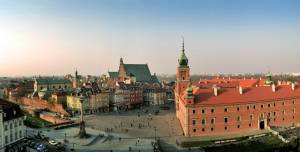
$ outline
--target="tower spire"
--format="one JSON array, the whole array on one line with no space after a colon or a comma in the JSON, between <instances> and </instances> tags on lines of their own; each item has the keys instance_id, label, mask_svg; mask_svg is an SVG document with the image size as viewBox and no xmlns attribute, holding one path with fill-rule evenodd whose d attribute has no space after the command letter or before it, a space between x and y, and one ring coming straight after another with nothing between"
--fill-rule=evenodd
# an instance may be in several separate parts
<instances>
[{"instance_id":1,"label":"tower spire","mask_svg":"<svg viewBox=\"0 0 300 152\"><path fill-rule=\"evenodd\" d=\"M182 35L182 51L184 52L185 51L184 46L184 37Z\"/></svg>"}]
</instances>

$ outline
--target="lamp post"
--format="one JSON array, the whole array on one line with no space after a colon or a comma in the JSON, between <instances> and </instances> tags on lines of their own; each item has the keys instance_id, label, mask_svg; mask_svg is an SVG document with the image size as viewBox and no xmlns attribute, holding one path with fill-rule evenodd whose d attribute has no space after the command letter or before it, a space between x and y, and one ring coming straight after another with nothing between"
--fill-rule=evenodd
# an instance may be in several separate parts
<instances>
[{"instance_id":1,"label":"lamp post","mask_svg":"<svg viewBox=\"0 0 300 152\"><path fill-rule=\"evenodd\" d=\"M156 140L156 135L157 127L154 127L155 135L155 142Z\"/></svg>"}]
</instances>

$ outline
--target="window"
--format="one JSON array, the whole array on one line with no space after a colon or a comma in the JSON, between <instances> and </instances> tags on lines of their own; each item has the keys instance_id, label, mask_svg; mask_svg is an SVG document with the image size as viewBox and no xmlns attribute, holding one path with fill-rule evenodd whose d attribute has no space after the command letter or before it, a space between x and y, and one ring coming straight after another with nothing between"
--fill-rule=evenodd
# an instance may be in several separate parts
<instances>
[{"instance_id":1,"label":"window","mask_svg":"<svg viewBox=\"0 0 300 152\"><path fill-rule=\"evenodd\" d=\"M276 120L276 118L274 118L274 123Z\"/></svg>"},{"instance_id":2,"label":"window","mask_svg":"<svg viewBox=\"0 0 300 152\"><path fill-rule=\"evenodd\" d=\"M292 118L294 119L295 118L294 114Z\"/></svg>"},{"instance_id":3,"label":"window","mask_svg":"<svg viewBox=\"0 0 300 152\"><path fill-rule=\"evenodd\" d=\"M224 122L227 123L228 122L228 118L226 117L224 117Z\"/></svg>"},{"instance_id":4,"label":"window","mask_svg":"<svg viewBox=\"0 0 300 152\"><path fill-rule=\"evenodd\" d=\"M283 122L285 120L284 116L283 118Z\"/></svg>"},{"instance_id":5,"label":"window","mask_svg":"<svg viewBox=\"0 0 300 152\"><path fill-rule=\"evenodd\" d=\"M273 106L274 104L274 107L276 107L276 103L274 102Z\"/></svg>"},{"instance_id":6,"label":"window","mask_svg":"<svg viewBox=\"0 0 300 152\"><path fill-rule=\"evenodd\" d=\"M22 138L22 130L20 130L19 133L19 138Z\"/></svg>"},{"instance_id":7,"label":"window","mask_svg":"<svg viewBox=\"0 0 300 152\"><path fill-rule=\"evenodd\" d=\"M11 122L10 124L10 129L14 128L13 127L13 124Z\"/></svg>"},{"instance_id":8,"label":"window","mask_svg":"<svg viewBox=\"0 0 300 152\"><path fill-rule=\"evenodd\" d=\"M295 114L296 110L297 109L293 108L293 114Z\"/></svg>"},{"instance_id":9,"label":"window","mask_svg":"<svg viewBox=\"0 0 300 152\"><path fill-rule=\"evenodd\" d=\"M283 115L285 115L285 110L282 111Z\"/></svg>"},{"instance_id":10,"label":"window","mask_svg":"<svg viewBox=\"0 0 300 152\"><path fill-rule=\"evenodd\" d=\"M211 109L211 113L214 113L214 109Z\"/></svg>"},{"instance_id":11,"label":"window","mask_svg":"<svg viewBox=\"0 0 300 152\"><path fill-rule=\"evenodd\" d=\"M237 111L241 110L240 109L240 107L237 107Z\"/></svg>"},{"instance_id":12,"label":"window","mask_svg":"<svg viewBox=\"0 0 300 152\"><path fill-rule=\"evenodd\" d=\"M182 80L186 80L185 79L186 72L185 71L181 71Z\"/></svg>"},{"instance_id":13,"label":"window","mask_svg":"<svg viewBox=\"0 0 300 152\"><path fill-rule=\"evenodd\" d=\"M211 131L215 130L213 129L215 128L211 128Z\"/></svg>"},{"instance_id":14,"label":"window","mask_svg":"<svg viewBox=\"0 0 300 152\"><path fill-rule=\"evenodd\" d=\"M265 106L261 105L261 109L262 108Z\"/></svg>"},{"instance_id":15,"label":"window","mask_svg":"<svg viewBox=\"0 0 300 152\"><path fill-rule=\"evenodd\" d=\"M196 120L192 120L192 124L195 125L196 124Z\"/></svg>"},{"instance_id":16,"label":"window","mask_svg":"<svg viewBox=\"0 0 300 152\"><path fill-rule=\"evenodd\" d=\"M237 128L240 128L240 125L237 125Z\"/></svg>"},{"instance_id":17,"label":"window","mask_svg":"<svg viewBox=\"0 0 300 152\"><path fill-rule=\"evenodd\" d=\"M14 141L13 140L13 134L11 132L10 137L10 142Z\"/></svg>"},{"instance_id":18,"label":"window","mask_svg":"<svg viewBox=\"0 0 300 152\"><path fill-rule=\"evenodd\" d=\"M65 85L64 87L66 90L67 86L67 85Z\"/></svg>"},{"instance_id":19,"label":"window","mask_svg":"<svg viewBox=\"0 0 300 152\"><path fill-rule=\"evenodd\" d=\"M205 113L205 111L206 110L202 109L202 113Z\"/></svg>"},{"instance_id":20,"label":"window","mask_svg":"<svg viewBox=\"0 0 300 152\"><path fill-rule=\"evenodd\" d=\"M286 105L285 104L284 100L282 103L282 106Z\"/></svg>"},{"instance_id":21,"label":"window","mask_svg":"<svg viewBox=\"0 0 300 152\"><path fill-rule=\"evenodd\" d=\"M274 112L273 115L276 116L276 112Z\"/></svg>"},{"instance_id":22,"label":"window","mask_svg":"<svg viewBox=\"0 0 300 152\"><path fill-rule=\"evenodd\" d=\"M195 114L195 110L193 110L193 114Z\"/></svg>"},{"instance_id":23,"label":"window","mask_svg":"<svg viewBox=\"0 0 300 152\"><path fill-rule=\"evenodd\" d=\"M249 123L249 127L253 126L251 125L253 124Z\"/></svg>"},{"instance_id":24,"label":"window","mask_svg":"<svg viewBox=\"0 0 300 152\"><path fill-rule=\"evenodd\" d=\"M206 131L205 130L205 128L202 128L202 132Z\"/></svg>"},{"instance_id":25,"label":"window","mask_svg":"<svg viewBox=\"0 0 300 152\"><path fill-rule=\"evenodd\" d=\"M225 126L224 129L227 130L227 126Z\"/></svg>"},{"instance_id":26,"label":"window","mask_svg":"<svg viewBox=\"0 0 300 152\"><path fill-rule=\"evenodd\" d=\"M211 124L214 124L215 122L215 118L211 119Z\"/></svg>"},{"instance_id":27,"label":"window","mask_svg":"<svg viewBox=\"0 0 300 152\"><path fill-rule=\"evenodd\" d=\"M15 140L19 139L18 138L18 132L15 132Z\"/></svg>"},{"instance_id":28,"label":"window","mask_svg":"<svg viewBox=\"0 0 300 152\"><path fill-rule=\"evenodd\" d=\"M15 128L19 125L17 125L17 121L14 122L14 126Z\"/></svg>"},{"instance_id":29,"label":"window","mask_svg":"<svg viewBox=\"0 0 300 152\"><path fill-rule=\"evenodd\" d=\"M5 136L5 142L7 145L8 141L8 136Z\"/></svg>"},{"instance_id":30,"label":"window","mask_svg":"<svg viewBox=\"0 0 300 152\"><path fill-rule=\"evenodd\" d=\"M23 125L22 124L22 120L19 120L19 126Z\"/></svg>"},{"instance_id":31,"label":"window","mask_svg":"<svg viewBox=\"0 0 300 152\"><path fill-rule=\"evenodd\" d=\"M239 116L237 116L237 122L240 122L241 121L241 117Z\"/></svg>"},{"instance_id":32,"label":"window","mask_svg":"<svg viewBox=\"0 0 300 152\"><path fill-rule=\"evenodd\" d=\"M227 112L228 110L228 108L224 108L224 112Z\"/></svg>"},{"instance_id":33,"label":"window","mask_svg":"<svg viewBox=\"0 0 300 152\"><path fill-rule=\"evenodd\" d=\"M253 120L253 114L250 115L250 120Z\"/></svg>"},{"instance_id":34,"label":"window","mask_svg":"<svg viewBox=\"0 0 300 152\"><path fill-rule=\"evenodd\" d=\"M270 108L270 104L268 104L269 109Z\"/></svg>"},{"instance_id":35,"label":"window","mask_svg":"<svg viewBox=\"0 0 300 152\"><path fill-rule=\"evenodd\" d=\"M247 107L247 110L251 109L250 108L249 104Z\"/></svg>"},{"instance_id":36,"label":"window","mask_svg":"<svg viewBox=\"0 0 300 152\"><path fill-rule=\"evenodd\" d=\"M196 132L196 129L193 129L193 132Z\"/></svg>"},{"instance_id":37,"label":"window","mask_svg":"<svg viewBox=\"0 0 300 152\"><path fill-rule=\"evenodd\" d=\"M253 109L255 109L255 105L254 104Z\"/></svg>"},{"instance_id":38,"label":"window","mask_svg":"<svg viewBox=\"0 0 300 152\"><path fill-rule=\"evenodd\" d=\"M295 104L295 98L293 101L293 104Z\"/></svg>"},{"instance_id":39,"label":"window","mask_svg":"<svg viewBox=\"0 0 300 152\"><path fill-rule=\"evenodd\" d=\"M55 89L55 86L53 86L53 89Z\"/></svg>"},{"instance_id":40,"label":"window","mask_svg":"<svg viewBox=\"0 0 300 152\"><path fill-rule=\"evenodd\" d=\"M9 130L8 129L8 126L6 124L5 126L5 131Z\"/></svg>"},{"instance_id":41,"label":"window","mask_svg":"<svg viewBox=\"0 0 300 152\"><path fill-rule=\"evenodd\" d=\"M202 119L202 125L205 125L205 119Z\"/></svg>"}]
</instances>

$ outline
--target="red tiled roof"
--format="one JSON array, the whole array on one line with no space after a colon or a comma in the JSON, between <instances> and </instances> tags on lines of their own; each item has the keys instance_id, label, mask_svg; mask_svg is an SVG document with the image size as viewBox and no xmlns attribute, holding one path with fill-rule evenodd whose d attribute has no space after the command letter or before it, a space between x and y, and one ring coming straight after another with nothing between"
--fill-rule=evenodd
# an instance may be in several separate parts
<instances>
[{"instance_id":1,"label":"red tiled roof","mask_svg":"<svg viewBox=\"0 0 300 152\"><path fill-rule=\"evenodd\" d=\"M231 88L240 86L243 87L250 87L263 86L265 82L265 80L255 79L221 79L215 78L217 79L204 80L197 82L193 83L193 85L196 85L200 87L201 88L210 88L214 85L215 85L222 88Z\"/></svg>"},{"instance_id":2,"label":"red tiled roof","mask_svg":"<svg viewBox=\"0 0 300 152\"><path fill-rule=\"evenodd\" d=\"M272 87L268 86L255 87L249 88L244 88L243 90L243 94L241 95L238 88L222 88L218 90L218 96L214 96L213 89L202 89L196 86L193 86L193 94L195 95L199 95L195 100L195 104L203 105L226 104L233 104L250 103L262 101L273 100L285 98L296 98L300 97L300 87L296 86L294 91L292 90L291 85L282 85L276 87L276 91L274 92L272 91Z\"/></svg>"}]
</instances>

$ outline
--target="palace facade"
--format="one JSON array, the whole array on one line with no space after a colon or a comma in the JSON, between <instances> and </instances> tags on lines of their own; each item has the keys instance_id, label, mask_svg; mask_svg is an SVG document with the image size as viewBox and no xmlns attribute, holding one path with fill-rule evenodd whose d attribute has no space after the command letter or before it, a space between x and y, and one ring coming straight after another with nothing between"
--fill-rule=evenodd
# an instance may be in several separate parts
<instances>
[{"instance_id":1,"label":"palace facade","mask_svg":"<svg viewBox=\"0 0 300 152\"><path fill-rule=\"evenodd\" d=\"M243 85L246 81L250 82L250 79L240 80L234 83L232 80L224 82L225 86L221 83L210 85L204 84L208 82L191 83L190 76L190 69L188 63L188 59L185 54L184 45L178 62L176 87L174 91L175 93L176 116L179 120L185 136L198 136L223 135L235 133L241 133L266 129L271 126L297 126L300 122L300 87L295 83L275 85L272 80L269 73L266 80L258 80L254 83L250 85ZM230 83L231 81L232 85L225 85Z\"/></svg>"}]
</instances>

